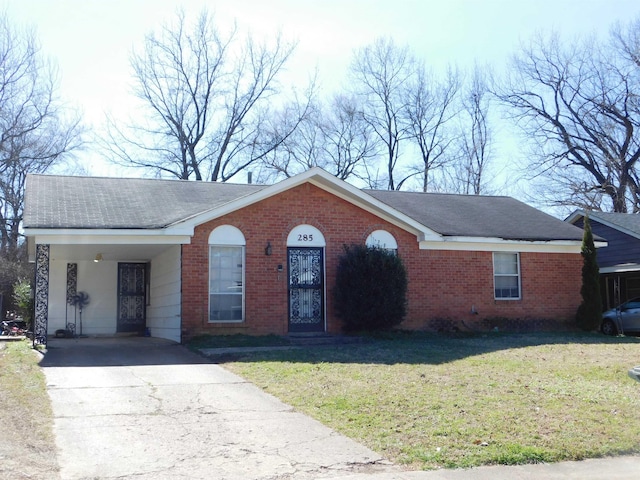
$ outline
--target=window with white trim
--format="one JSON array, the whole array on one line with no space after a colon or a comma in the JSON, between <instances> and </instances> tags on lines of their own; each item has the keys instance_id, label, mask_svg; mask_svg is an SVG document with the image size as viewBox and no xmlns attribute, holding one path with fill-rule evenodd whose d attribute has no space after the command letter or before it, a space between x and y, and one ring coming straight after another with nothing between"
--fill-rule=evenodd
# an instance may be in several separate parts
<instances>
[{"instance_id":1,"label":"window with white trim","mask_svg":"<svg viewBox=\"0 0 640 480\"><path fill-rule=\"evenodd\" d=\"M228 225L224 225L215 229L209 236L209 322L242 322L244 318L244 279L245 241L243 234L236 228Z\"/></svg>"},{"instance_id":2,"label":"window with white trim","mask_svg":"<svg viewBox=\"0 0 640 480\"><path fill-rule=\"evenodd\" d=\"M496 300L515 300L521 298L520 283L520 273L519 254L508 252L493 252L494 279L494 296Z\"/></svg>"}]
</instances>

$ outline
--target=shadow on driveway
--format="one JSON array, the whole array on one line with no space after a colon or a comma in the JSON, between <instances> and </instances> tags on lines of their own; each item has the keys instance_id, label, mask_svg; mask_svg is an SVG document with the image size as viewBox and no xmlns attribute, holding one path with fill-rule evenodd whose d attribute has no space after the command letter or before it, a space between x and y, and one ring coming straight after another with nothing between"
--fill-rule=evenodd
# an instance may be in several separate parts
<instances>
[{"instance_id":1,"label":"shadow on driveway","mask_svg":"<svg viewBox=\"0 0 640 480\"><path fill-rule=\"evenodd\" d=\"M132 337L83 337L75 338L49 339L46 351L40 363L42 367L111 366L158 365L178 365L211 363L204 358L189 351L183 346L169 340L149 337Z\"/></svg>"}]
</instances>

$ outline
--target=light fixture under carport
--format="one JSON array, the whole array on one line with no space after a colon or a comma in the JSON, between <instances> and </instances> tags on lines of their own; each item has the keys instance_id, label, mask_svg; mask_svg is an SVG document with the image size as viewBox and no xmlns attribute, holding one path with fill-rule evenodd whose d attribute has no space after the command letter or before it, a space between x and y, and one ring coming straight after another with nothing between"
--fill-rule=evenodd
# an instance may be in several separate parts
<instances>
[{"instance_id":1,"label":"light fixture under carport","mask_svg":"<svg viewBox=\"0 0 640 480\"><path fill-rule=\"evenodd\" d=\"M93 261L97 263L103 260L103 258L102 253L97 253Z\"/></svg>"}]
</instances>

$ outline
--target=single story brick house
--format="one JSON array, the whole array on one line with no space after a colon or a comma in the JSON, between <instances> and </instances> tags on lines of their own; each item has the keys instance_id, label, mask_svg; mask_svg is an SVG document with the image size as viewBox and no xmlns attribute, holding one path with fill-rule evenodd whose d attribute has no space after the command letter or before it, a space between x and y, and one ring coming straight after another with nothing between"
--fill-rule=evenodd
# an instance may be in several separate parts
<instances>
[{"instance_id":1,"label":"single story brick house","mask_svg":"<svg viewBox=\"0 0 640 480\"><path fill-rule=\"evenodd\" d=\"M32 260L36 262L36 336L46 343L46 336L75 323L76 334L97 335L140 332L181 342L199 334L250 334L339 333L342 327L331 300L335 273L344 244L370 244L397 251L408 271L408 308L402 329L492 328L496 326L541 328L546 320L559 327L570 323L580 302L582 230L509 197L478 196L361 190L316 167L306 172L273 185L213 183L172 180L29 175L26 186L24 225ZM80 313L75 300L82 291L89 299Z\"/></svg>"},{"instance_id":2,"label":"single story brick house","mask_svg":"<svg viewBox=\"0 0 640 480\"><path fill-rule=\"evenodd\" d=\"M593 234L607 239L607 246L597 249L597 260L600 271L600 283L604 309L613 308L630 299L640 297L640 215L636 214L611 212L587 212ZM568 217L566 221L581 228L584 226L585 211L577 210Z\"/></svg>"}]
</instances>

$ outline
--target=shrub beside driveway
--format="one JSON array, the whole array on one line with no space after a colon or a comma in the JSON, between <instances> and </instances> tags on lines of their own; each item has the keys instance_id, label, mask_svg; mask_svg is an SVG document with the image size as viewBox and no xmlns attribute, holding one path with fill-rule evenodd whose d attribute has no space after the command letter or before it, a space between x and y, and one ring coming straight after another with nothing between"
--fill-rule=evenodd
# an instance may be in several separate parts
<instances>
[{"instance_id":1,"label":"shrub beside driveway","mask_svg":"<svg viewBox=\"0 0 640 480\"><path fill-rule=\"evenodd\" d=\"M599 334L538 334L524 335L495 334L451 337L422 334L400 334L374 339L368 343L281 351L248 353L227 362L225 366L302 411L371 448L395 462L422 469L465 467L490 464L515 464L574 460L612 455L640 453L638 409L640 405L640 386L627 376L628 369L640 363L640 339L632 337L609 338Z\"/></svg>"}]
</instances>

